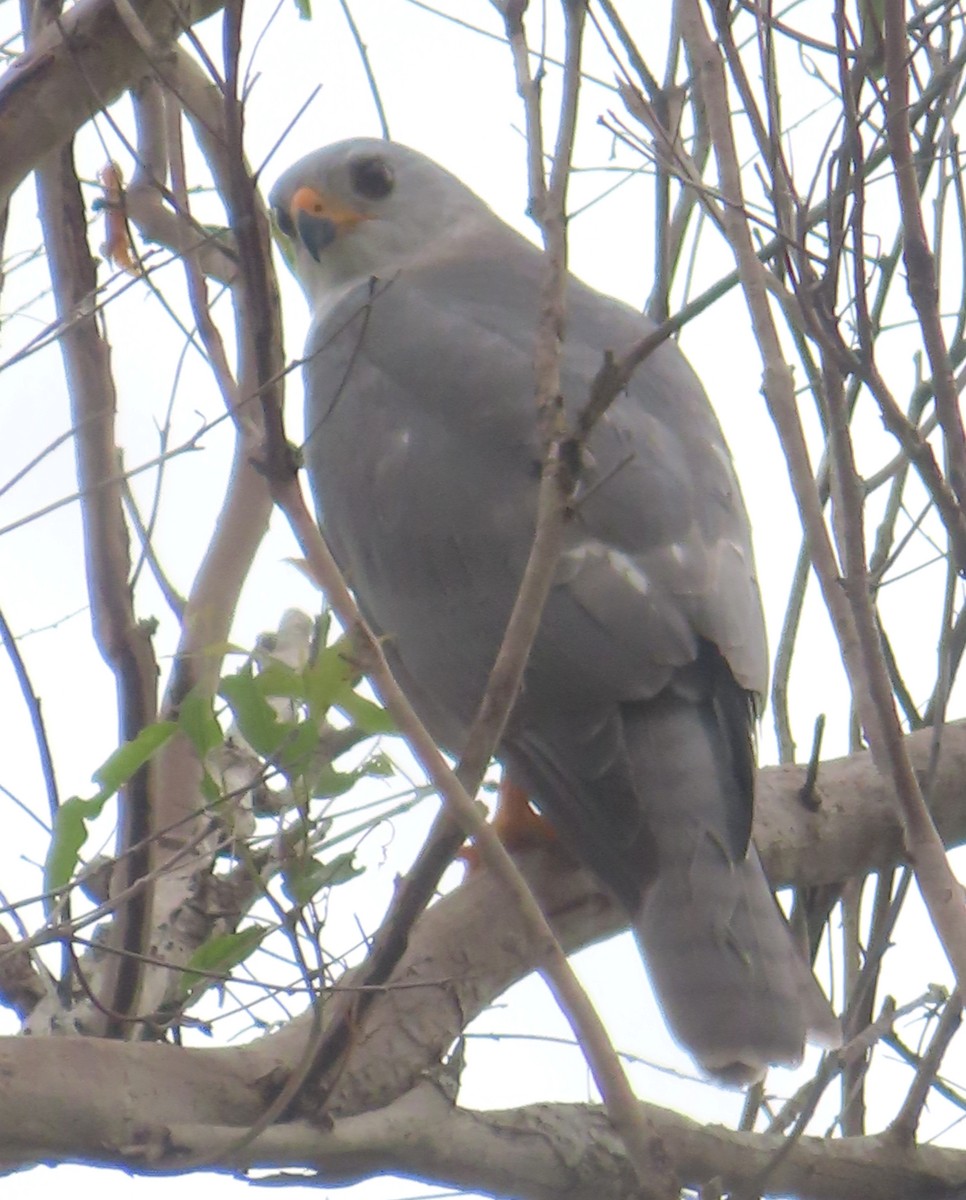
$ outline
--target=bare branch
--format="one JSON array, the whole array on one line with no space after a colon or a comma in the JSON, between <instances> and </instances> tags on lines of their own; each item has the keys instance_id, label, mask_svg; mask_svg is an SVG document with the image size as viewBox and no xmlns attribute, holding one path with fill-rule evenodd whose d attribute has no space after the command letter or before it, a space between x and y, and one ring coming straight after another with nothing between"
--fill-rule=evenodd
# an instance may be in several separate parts
<instances>
[{"instance_id":1,"label":"bare branch","mask_svg":"<svg viewBox=\"0 0 966 1200\"><path fill-rule=\"evenodd\" d=\"M96 286L96 269L88 248L84 208L69 146L46 161L38 173L38 194L59 318L65 327L61 342L72 405L72 421L78 432L75 443L85 542L85 554L94 636L118 683L121 740L131 740L155 718L157 667L148 630L137 622L129 586L130 558L121 484L108 482L118 469L114 432L116 400L107 347L88 311ZM151 764L147 764L134 774L125 791L118 845L124 880L117 881L120 890L151 874L151 861L147 841L152 825ZM138 954L147 947L150 898L139 891L120 912L116 934L124 948ZM134 957L115 960L117 969L106 1008L120 1014L135 1011L141 975ZM124 853L136 844L144 847L138 853Z\"/></svg>"},{"instance_id":2,"label":"bare branch","mask_svg":"<svg viewBox=\"0 0 966 1200\"><path fill-rule=\"evenodd\" d=\"M220 1070L210 1064L215 1052L191 1052L151 1046L99 1044L78 1040L60 1048L72 1073L52 1089L46 1063L57 1043L12 1043L3 1068L21 1071L31 1062L30 1091L36 1093L35 1103L17 1106L0 1097L7 1163L84 1159L109 1164L122 1160L131 1172L173 1171L203 1147L218 1152L229 1170L315 1168L315 1184L348 1184L384 1171L464 1189L531 1200L556 1200L562 1193L576 1200L631 1200L640 1194L634 1174L602 1109L589 1105L541 1104L519 1109L479 1112L454 1107L436 1082L428 1079L386 1108L339 1120L328 1128L296 1120L277 1125L232 1154L245 1105L229 1064L240 1052L223 1052ZM928 1146L905 1151L881 1136L837 1140L802 1137L769 1181L774 1193L809 1200L851 1200L860 1195L874 1195L877 1200L909 1200L910 1196L953 1195L966 1184L966 1154ZM641 1105L661 1135L686 1184L695 1188L716 1177L729 1192L754 1184L783 1143L780 1137L705 1127L654 1105ZM123 1065L151 1062L156 1086L139 1110L143 1118L134 1129L111 1085ZM179 1110L159 1080L174 1083L173 1057L191 1084L192 1108ZM290 1181L306 1186L302 1173ZM574 1146L590 1148L576 1156Z\"/></svg>"},{"instance_id":3,"label":"bare branch","mask_svg":"<svg viewBox=\"0 0 966 1200\"><path fill-rule=\"evenodd\" d=\"M922 1112L931 1090L935 1084L942 1061L952 1039L962 1023L962 999L958 992L954 992L943 1007L938 1025L919 1064L914 1081L899 1112L888 1130L899 1146L910 1146L914 1144L916 1132Z\"/></svg>"},{"instance_id":4,"label":"bare branch","mask_svg":"<svg viewBox=\"0 0 966 1200\"><path fill-rule=\"evenodd\" d=\"M888 85L887 122L890 154L895 165L903 232L903 253L909 294L917 313L934 380L937 414L944 433L952 486L961 507L966 503L966 438L959 410L958 398L939 312L939 289L936 268L923 220L919 188L910 140L909 107L909 43L906 31L905 8L900 0L886 0L884 7L884 37L886 70Z\"/></svg>"},{"instance_id":5,"label":"bare branch","mask_svg":"<svg viewBox=\"0 0 966 1200\"><path fill-rule=\"evenodd\" d=\"M9 67L0 80L0 210L16 187L47 154L63 145L92 115L109 104L151 69L120 15L114 0L82 0L40 33L26 52ZM223 0L192 0L175 6L167 0L141 0L134 6L141 23L159 47L170 46L185 29L220 10Z\"/></svg>"}]
</instances>

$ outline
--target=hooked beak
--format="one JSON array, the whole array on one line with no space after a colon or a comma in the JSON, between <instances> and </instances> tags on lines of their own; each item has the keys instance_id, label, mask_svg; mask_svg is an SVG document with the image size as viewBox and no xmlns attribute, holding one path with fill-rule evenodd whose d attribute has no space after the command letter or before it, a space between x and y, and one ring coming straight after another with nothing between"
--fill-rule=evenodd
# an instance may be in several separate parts
<instances>
[{"instance_id":1,"label":"hooked beak","mask_svg":"<svg viewBox=\"0 0 966 1200\"><path fill-rule=\"evenodd\" d=\"M289 210L292 223L303 245L316 262L320 261L322 253L339 237L369 218L336 198L307 187L301 187L294 193Z\"/></svg>"}]
</instances>

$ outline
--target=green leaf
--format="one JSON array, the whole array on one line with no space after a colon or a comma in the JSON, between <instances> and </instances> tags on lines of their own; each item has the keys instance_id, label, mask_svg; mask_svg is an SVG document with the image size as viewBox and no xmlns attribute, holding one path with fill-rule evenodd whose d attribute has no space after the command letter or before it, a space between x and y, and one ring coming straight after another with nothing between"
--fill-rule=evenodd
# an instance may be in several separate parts
<instances>
[{"instance_id":1,"label":"green leaf","mask_svg":"<svg viewBox=\"0 0 966 1200\"><path fill-rule=\"evenodd\" d=\"M346 656L349 646L347 639L343 637L321 651L304 672L305 696L314 717L321 718L341 694L349 688L356 672Z\"/></svg>"},{"instance_id":2,"label":"green leaf","mask_svg":"<svg viewBox=\"0 0 966 1200\"><path fill-rule=\"evenodd\" d=\"M286 729L279 721L276 713L266 699L255 677L250 672L241 672L221 679L219 691L231 708L241 733L258 755L265 757L273 755L285 737Z\"/></svg>"},{"instance_id":3,"label":"green leaf","mask_svg":"<svg viewBox=\"0 0 966 1200\"><path fill-rule=\"evenodd\" d=\"M110 795L105 794L89 800L73 797L64 802L58 809L44 867L44 900L47 916L51 915L55 894L71 881L78 859L80 850L88 838L87 822L99 816Z\"/></svg>"},{"instance_id":4,"label":"green leaf","mask_svg":"<svg viewBox=\"0 0 966 1200\"><path fill-rule=\"evenodd\" d=\"M264 698L279 697L301 702L306 699L306 689L303 674L280 662L273 662L263 667L253 679Z\"/></svg>"},{"instance_id":5,"label":"green leaf","mask_svg":"<svg viewBox=\"0 0 966 1200\"><path fill-rule=\"evenodd\" d=\"M191 742L199 758L203 760L207 755L222 743L224 735L214 713L211 697L192 691L181 702L178 713L178 727Z\"/></svg>"},{"instance_id":6,"label":"green leaf","mask_svg":"<svg viewBox=\"0 0 966 1200\"><path fill-rule=\"evenodd\" d=\"M279 765L290 781L304 776L311 763L312 756L318 745L318 729L312 720L300 723L290 732L281 746L276 757Z\"/></svg>"},{"instance_id":7,"label":"green leaf","mask_svg":"<svg viewBox=\"0 0 966 1200\"><path fill-rule=\"evenodd\" d=\"M365 869L354 864L354 851L350 851L339 855L328 863L318 863L318 871L315 876L317 887L335 887L363 874Z\"/></svg>"},{"instance_id":8,"label":"green leaf","mask_svg":"<svg viewBox=\"0 0 966 1200\"><path fill-rule=\"evenodd\" d=\"M354 726L368 735L389 734L395 732L395 725L388 711L378 704L352 691L347 691L335 701L335 705L349 718Z\"/></svg>"},{"instance_id":9,"label":"green leaf","mask_svg":"<svg viewBox=\"0 0 966 1200\"><path fill-rule=\"evenodd\" d=\"M238 931L215 935L203 943L190 957L180 981L181 997L187 997L201 985L207 987L216 982L197 972L204 972L227 976L233 967L244 961L259 945L270 930L259 926L252 926Z\"/></svg>"},{"instance_id":10,"label":"green leaf","mask_svg":"<svg viewBox=\"0 0 966 1200\"><path fill-rule=\"evenodd\" d=\"M207 805L214 805L219 803L224 799L221 790L209 771L206 768L203 772L201 783L201 794Z\"/></svg>"},{"instance_id":11,"label":"green leaf","mask_svg":"<svg viewBox=\"0 0 966 1200\"><path fill-rule=\"evenodd\" d=\"M391 759L385 753L379 752L370 755L363 764L362 773L368 776L387 778L395 774L396 769Z\"/></svg>"},{"instance_id":12,"label":"green leaf","mask_svg":"<svg viewBox=\"0 0 966 1200\"><path fill-rule=\"evenodd\" d=\"M305 20L312 20L311 0L295 0L295 5L300 19Z\"/></svg>"},{"instance_id":13,"label":"green leaf","mask_svg":"<svg viewBox=\"0 0 966 1200\"><path fill-rule=\"evenodd\" d=\"M93 775L94 780L99 784L105 799L124 785L177 730L177 723L169 721L161 721L145 727L135 738L118 748Z\"/></svg>"},{"instance_id":14,"label":"green leaf","mask_svg":"<svg viewBox=\"0 0 966 1200\"><path fill-rule=\"evenodd\" d=\"M370 754L358 767L348 771L338 771L330 763L323 766L309 781L311 796L317 799L331 799L345 794L361 780L368 778L384 778L392 776L395 772L395 768L388 756L382 753Z\"/></svg>"},{"instance_id":15,"label":"green leaf","mask_svg":"<svg viewBox=\"0 0 966 1200\"><path fill-rule=\"evenodd\" d=\"M311 857L291 863L283 873L283 890L290 900L297 905L307 904L322 888L338 886L364 873L364 869L354 865L354 853L350 851L337 856L326 864Z\"/></svg>"},{"instance_id":16,"label":"green leaf","mask_svg":"<svg viewBox=\"0 0 966 1200\"><path fill-rule=\"evenodd\" d=\"M384 708L356 692L359 672L351 660L351 643L346 637L342 637L319 654L316 660L305 672L305 695L313 716L318 720L333 706L345 714L356 727L369 736L395 732L395 726Z\"/></svg>"},{"instance_id":17,"label":"green leaf","mask_svg":"<svg viewBox=\"0 0 966 1200\"><path fill-rule=\"evenodd\" d=\"M312 798L321 799L331 799L342 795L349 791L364 775L369 774L367 769L359 769L347 772L338 772L330 766L325 766L312 779L310 783L310 790Z\"/></svg>"},{"instance_id":18,"label":"green leaf","mask_svg":"<svg viewBox=\"0 0 966 1200\"><path fill-rule=\"evenodd\" d=\"M44 873L45 906L49 916L52 910L54 894L69 884L77 864L80 850L89 837L88 823L100 816L105 804L170 738L178 728L175 722L163 721L147 726L133 739L120 747L93 773L93 778L100 786L100 791L93 798L72 797L60 806L55 819L51 840L45 860Z\"/></svg>"}]
</instances>

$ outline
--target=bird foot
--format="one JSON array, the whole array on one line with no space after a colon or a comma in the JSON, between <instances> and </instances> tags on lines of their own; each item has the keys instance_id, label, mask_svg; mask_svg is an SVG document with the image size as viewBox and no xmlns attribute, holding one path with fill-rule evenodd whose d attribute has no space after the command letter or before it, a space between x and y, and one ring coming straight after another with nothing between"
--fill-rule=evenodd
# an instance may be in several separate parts
<instances>
[{"instance_id":1,"label":"bird foot","mask_svg":"<svg viewBox=\"0 0 966 1200\"><path fill-rule=\"evenodd\" d=\"M499 787L496 807L491 827L508 851L514 852L538 848L557 841L556 835L550 824L531 807L528 793L504 775ZM468 842L458 854L458 858L466 864L468 875L482 867L482 861L476 845Z\"/></svg>"}]
</instances>

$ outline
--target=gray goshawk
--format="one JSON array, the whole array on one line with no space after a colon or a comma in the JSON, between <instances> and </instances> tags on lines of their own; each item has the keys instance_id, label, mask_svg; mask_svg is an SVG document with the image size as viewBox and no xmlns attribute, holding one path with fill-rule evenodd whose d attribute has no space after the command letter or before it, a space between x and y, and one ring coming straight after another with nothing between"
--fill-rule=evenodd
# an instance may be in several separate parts
<instances>
[{"instance_id":1,"label":"gray goshawk","mask_svg":"<svg viewBox=\"0 0 966 1200\"><path fill-rule=\"evenodd\" d=\"M725 1083L756 1079L769 1063L799 1063L807 1037L834 1044L838 1028L826 1000L794 945L751 843L756 712L767 683L767 655L748 521L727 446L701 385L675 344L667 342L649 356L594 430L586 447L559 569L499 754L514 783L524 787L569 849L597 875L627 909L667 1022L702 1067ZM383 140L353 139L314 152L284 173L270 199L314 316L306 351L306 460L323 532L416 710L440 744L457 755L481 699L530 550L542 451L536 421L533 354L544 265L542 254L448 172L413 150ZM570 278L561 366L563 401L571 420L585 404L605 353L629 348L653 327L642 315Z\"/></svg>"}]
</instances>

